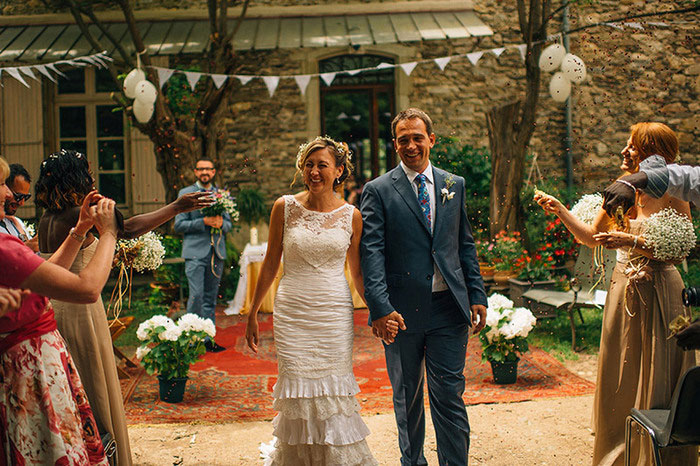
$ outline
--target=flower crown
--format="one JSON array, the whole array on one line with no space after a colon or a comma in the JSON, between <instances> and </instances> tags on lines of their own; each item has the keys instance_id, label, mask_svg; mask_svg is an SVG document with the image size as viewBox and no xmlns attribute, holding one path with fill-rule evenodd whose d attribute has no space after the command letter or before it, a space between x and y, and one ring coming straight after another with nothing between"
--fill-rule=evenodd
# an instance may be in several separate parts
<instances>
[{"instance_id":1,"label":"flower crown","mask_svg":"<svg viewBox=\"0 0 700 466\"><path fill-rule=\"evenodd\" d=\"M345 143L341 143L334 140L328 136L318 136L312 140L300 145L298 150L296 162L298 167L301 162L303 157L308 148L315 143L321 141L332 144L338 153L342 156L344 156L347 162L351 156L351 152Z\"/></svg>"}]
</instances>

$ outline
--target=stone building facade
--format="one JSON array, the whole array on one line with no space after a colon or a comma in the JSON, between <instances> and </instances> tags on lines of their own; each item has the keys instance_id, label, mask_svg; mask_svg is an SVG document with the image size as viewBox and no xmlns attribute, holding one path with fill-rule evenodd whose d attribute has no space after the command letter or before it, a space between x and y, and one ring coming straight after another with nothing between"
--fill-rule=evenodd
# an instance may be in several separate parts
<instances>
[{"instance_id":1,"label":"stone building facade","mask_svg":"<svg viewBox=\"0 0 700 466\"><path fill-rule=\"evenodd\" d=\"M676 130L681 140L681 161L700 164L700 33L698 12L634 19L631 26L608 25L586 29L570 36L571 52L580 56L588 66L588 79L572 89L572 154L576 189L581 193L597 190L618 174L619 151L624 147L630 125L639 121L660 120ZM226 118L219 160L224 184L234 187L258 187L265 192L270 203L278 196L301 188L290 187L298 145L321 132L321 83L314 77L303 96L293 79L282 79L272 98L261 79L237 87L226 103L230 115ZM455 136L463 143L478 147L489 146L485 114L491 108L524 96L525 68L518 51L510 48L498 57L487 52L475 66L465 58L453 59L442 72L434 63L420 63L408 77L399 67L394 71L393 111L412 106L424 108L434 118L436 134ZM239 52L240 74L284 76L319 72L319 61L338 55L378 55L400 63L450 56L522 43L515 3L498 0L473 0L473 10L494 31L493 35L460 39L432 40L354 47L278 49ZM566 130L564 105L555 103L548 95L549 73L543 73L537 123L530 150L536 154L544 177L564 180L566 173ZM688 1L648 2L642 0L603 0L570 9L570 28L661 10L687 8ZM338 4L397 3L390 1L325 1L263 0L251 2L255 6L328 5L329 15ZM32 0L25 2L6 1L2 15L40 13L44 3ZM206 2L139 0L136 6L140 9L202 7ZM556 17L547 31L553 35L562 25ZM173 67L180 58L170 58L169 66Z\"/></svg>"}]
</instances>

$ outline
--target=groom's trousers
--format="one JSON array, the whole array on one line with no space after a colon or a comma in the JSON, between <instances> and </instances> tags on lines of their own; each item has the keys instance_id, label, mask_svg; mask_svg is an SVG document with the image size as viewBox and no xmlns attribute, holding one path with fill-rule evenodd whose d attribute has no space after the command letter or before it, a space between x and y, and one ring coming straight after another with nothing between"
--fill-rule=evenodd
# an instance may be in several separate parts
<instances>
[{"instance_id":1,"label":"groom's trousers","mask_svg":"<svg viewBox=\"0 0 700 466\"><path fill-rule=\"evenodd\" d=\"M431 309L422 311L425 315L420 319L410 319L415 323L405 331L399 331L394 343L384 346L389 378L392 384L394 409L397 422L402 466L427 465L423 450L425 431L425 419L423 395L424 380L426 373L431 414L436 434L438 458L440 465L460 466L468 464L469 434L469 424L462 396L465 388L464 369L469 328L462 313L456 305L450 291L433 293Z\"/></svg>"}]
</instances>

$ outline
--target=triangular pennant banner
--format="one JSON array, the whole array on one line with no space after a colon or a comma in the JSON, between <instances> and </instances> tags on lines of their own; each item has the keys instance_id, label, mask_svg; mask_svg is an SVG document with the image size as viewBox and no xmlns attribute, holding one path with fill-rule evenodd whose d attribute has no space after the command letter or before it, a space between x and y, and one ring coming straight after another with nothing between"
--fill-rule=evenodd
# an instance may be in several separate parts
<instances>
[{"instance_id":1,"label":"triangular pennant banner","mask_svg":"<svg viewBox=\"0 0 700 466\"><path fill-rule=\"evenodd\" d=\"M469 60L472 64L472 65L476 65L481 57L482 57L484 52L482 51L476 51L478 52L473 52L466 55Z\"/></svg>"},{"instance_id":2,"label":"triangular pennant banner","mask_svg":"<svg viewBox=\"0 0 700 466\"><path fill-rule=\"evenodd\" d=\"M66 75L58 70L54 64L47 64L46 67L51 70L55 72L57 74L63 77L66 77Z\"/></svg>"},{"instance_id":3,"label":"triangular pennant banner","mask_svg":"<svg viewBox=\"0 0 700 466\"><path fill-rule=\"evenodd\" d=\"M356 75L364 70L362 69L355 69L353 70L349 70L345 71L345 73L352 76Z\"/></svg>"},{"instance_id":4,"label":"triangular pennant banner","mask_svg":"<svg viewBox=\"0 0 700 466\"><path fill-rule=\"evenodd\" d=\"M394 68L395 66L395 65L383 62L381 63L374 68L379 69Z\"/></svg>"},{"instance_id":5,"label":"triangular pennant banner","mask_svg":"<svg viewBox=\"0 0 700 466\"><path fill-rule=\"evenodd\" d=\"M331 86L332 83L335 78L337 73L333 72L328 72L330 73L324 73L320 74L321 79L325 82L327 86Z\"/></svg>"},{"instance_id":6,"label":"triangular pennant banner","mask_svg":"<svg viewBox=\"0 0 700 466\"><path fill-rule=\"evenodd\" d=\"M303 96L304 95L311 78L311 75L298 75L294 77L294 78Z\"/></svg>"},{"instance_id":7,"label":"triangular pennant banner","mask_svg":"<svg viewBox=\"0 0 700 466\"><path fill-rule=\"evenodd\" d=\"M225 82L228 78L228 76L223 74L212 74L211 77L212 80L217 89L220 89L221 87Z\"/></svg>"},{"instance_id":8,"label":"triangular pennant banner","mask_svg":"<svg viewBox=\"0 0 700 466\"><path fill-rule=\"evenodd\" d=\"M38 77L36 76L31 67L26 66L22 67L18 67L21 72L37 81L40 81Z\"/></svg>"},{"instance_id":9,"label":"triangular pennant banner","mask_svg":"<svg viewBox=\"0 0 700 466\"><path fill-rule=\"evenodd\" d=\"M170 78L174 72L175 71L171 69L156 67L160 90L162 90L162 89L164 85Z\"/></svg>"},{"instance_id":10,"label":"triangular pennant banner","mask_svg":"<svg viewBox=\"0 0 700 466\"><path fill-rule=\"evenodd\" d=\"M270 97L272 97L278 85L280 77L278 76L265 76L261 78L264 80L265 84L267 87Z\"/></svg>"},{"instance_id":11,"label":"triangular pennant banner","mask_svg":"<svg viewBox=\"0 0 700 466\"><path fill-rule=\"evenodd\" d=\"M4 70L8 72L10 75L23 84L28 88L30 88L29 84L26 82L16 67L11 67L9 68L4 68Z\"/></svg>"},{"instance_id":12,"label":"triangular pennant banner","mask_svg":"<svg viewBox=\"0 0 700 466\"><path fill-rule=\"evenodd\" d=\"M443 72L445 68L450 61L452 57L441 57L443 58L438 58L434 59L434 61Z\"/></svg>"},{"instance_id":13,"label":"triangular pennant banner","mask_svg":"<svg viewBox=\"0 0 700 466\"><path fill-rule=\"evenodd\" d=\"M497 57L499 57L505 50L506 49L502 47L500 48L496 48L491 50L492 53Z\"/></svg>"},{"instance_id":14,"label":"triangular pennant banner","mask_svg":"<svg viewBox=\"0 0 700 466\"><path fill-rule=\"evenodd\" d=\"M406 74L408 76L410 76L413 70L414 70L418 63L414 61L414 62L405 63L400 65L400 66Z\"/></svg>"},{"instance_id":15,"label":"triangular pennant banner","mask_svg":"<svg viewBox=\"0 0 700 466\"><path fill-rule=\"evenodd\" d=\"M631 28L636 29L643 30L644 28L641 23L637 22L627 22L622 24Z\"/></svg>"},{"instance_id":16,"label":"triangular pennant banner","mask_svg":"<svg viewBox=\"0 0 700 466\"><path fill-rule=\"evenodd\" d=\"M527 44L520 44L516 46L518 49L520 53L521 59L524 61L526 57L526 54Z\"/></svg>"},{"instance_id":17,"label":"triangular pennant banner","mask_svg":"<svg viewBox=\"0 0 700 466\"><path fill-rule=\"evenodd\" d=\"M200 78L202 74L203 73L191 72L183 72L186 76L188 82L193 92L195 89L196 85Z\"/></svg>"},{"instance_id":18,"label":"triangular pennant banner","mask_svg":"<svg viewBox=\"0 0 700 466\"><path fill-rule=\"evenodd\" d=\"M42 65L35 65L34 67L43 75L45 76L55 83L56 81L54 77L49 73L46 66Z\"/></svg>"},{"instance_id":19,"label":"triangular pennant banner","mask_svg":"<svg viewBox=\"0 0 700 466\"><path fill-rule=\"evenodd\" d=\"M240 81L241 85L245 85L246 84L253 79L254 76L249 76L237 75L236 78Z\"/></svg>"}]
</instances>

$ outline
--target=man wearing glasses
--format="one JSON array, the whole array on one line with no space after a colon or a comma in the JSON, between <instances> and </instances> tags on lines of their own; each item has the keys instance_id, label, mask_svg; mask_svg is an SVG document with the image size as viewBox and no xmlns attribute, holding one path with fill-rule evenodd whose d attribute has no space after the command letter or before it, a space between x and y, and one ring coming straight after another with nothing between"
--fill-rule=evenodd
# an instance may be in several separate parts
<instances>
[{"instance_id":1,"label":"man wearing glasses","mask_svg":"<svg viewBox=\"0 0 700 466\"><path fill-rule=\"evenodd\" d=\"M204 216L201 209L179 214L175 217L174 230L183 234L182 256L185 260L185 272L188 279L189 289L187 312L192 313L215 322L215 310L220 280L226 255L226 241L225 236L232 228L232 223L227 213L222 216ZM218 190L213 182L216 170L212 161L208 159L201 159L196 162L194 170L196 183L180 190L178 197L193 192ZM209 339L204 342L208 352L219 352L226 349Z\"/></svg>"},{"instance_id":2,"label":"man wearing glasses","mask_svg":"<svg viewBox=\"0 0 700 466\"><path fill-rule=\"evenodd\" d=\"M24 205L27 200L31 198L30 189L31 177L25 168L20 164L10 164L10 174L6 180L6 184L12 192L13 196L11 199L6 201L5 206L6 217L0 221L0 232L9 234L18 238L37 253L38 250L38 243L36 235L32 238L28 233L25 225L22 220L15 216L18 208Z\"/></svg>"}]
</instances>

